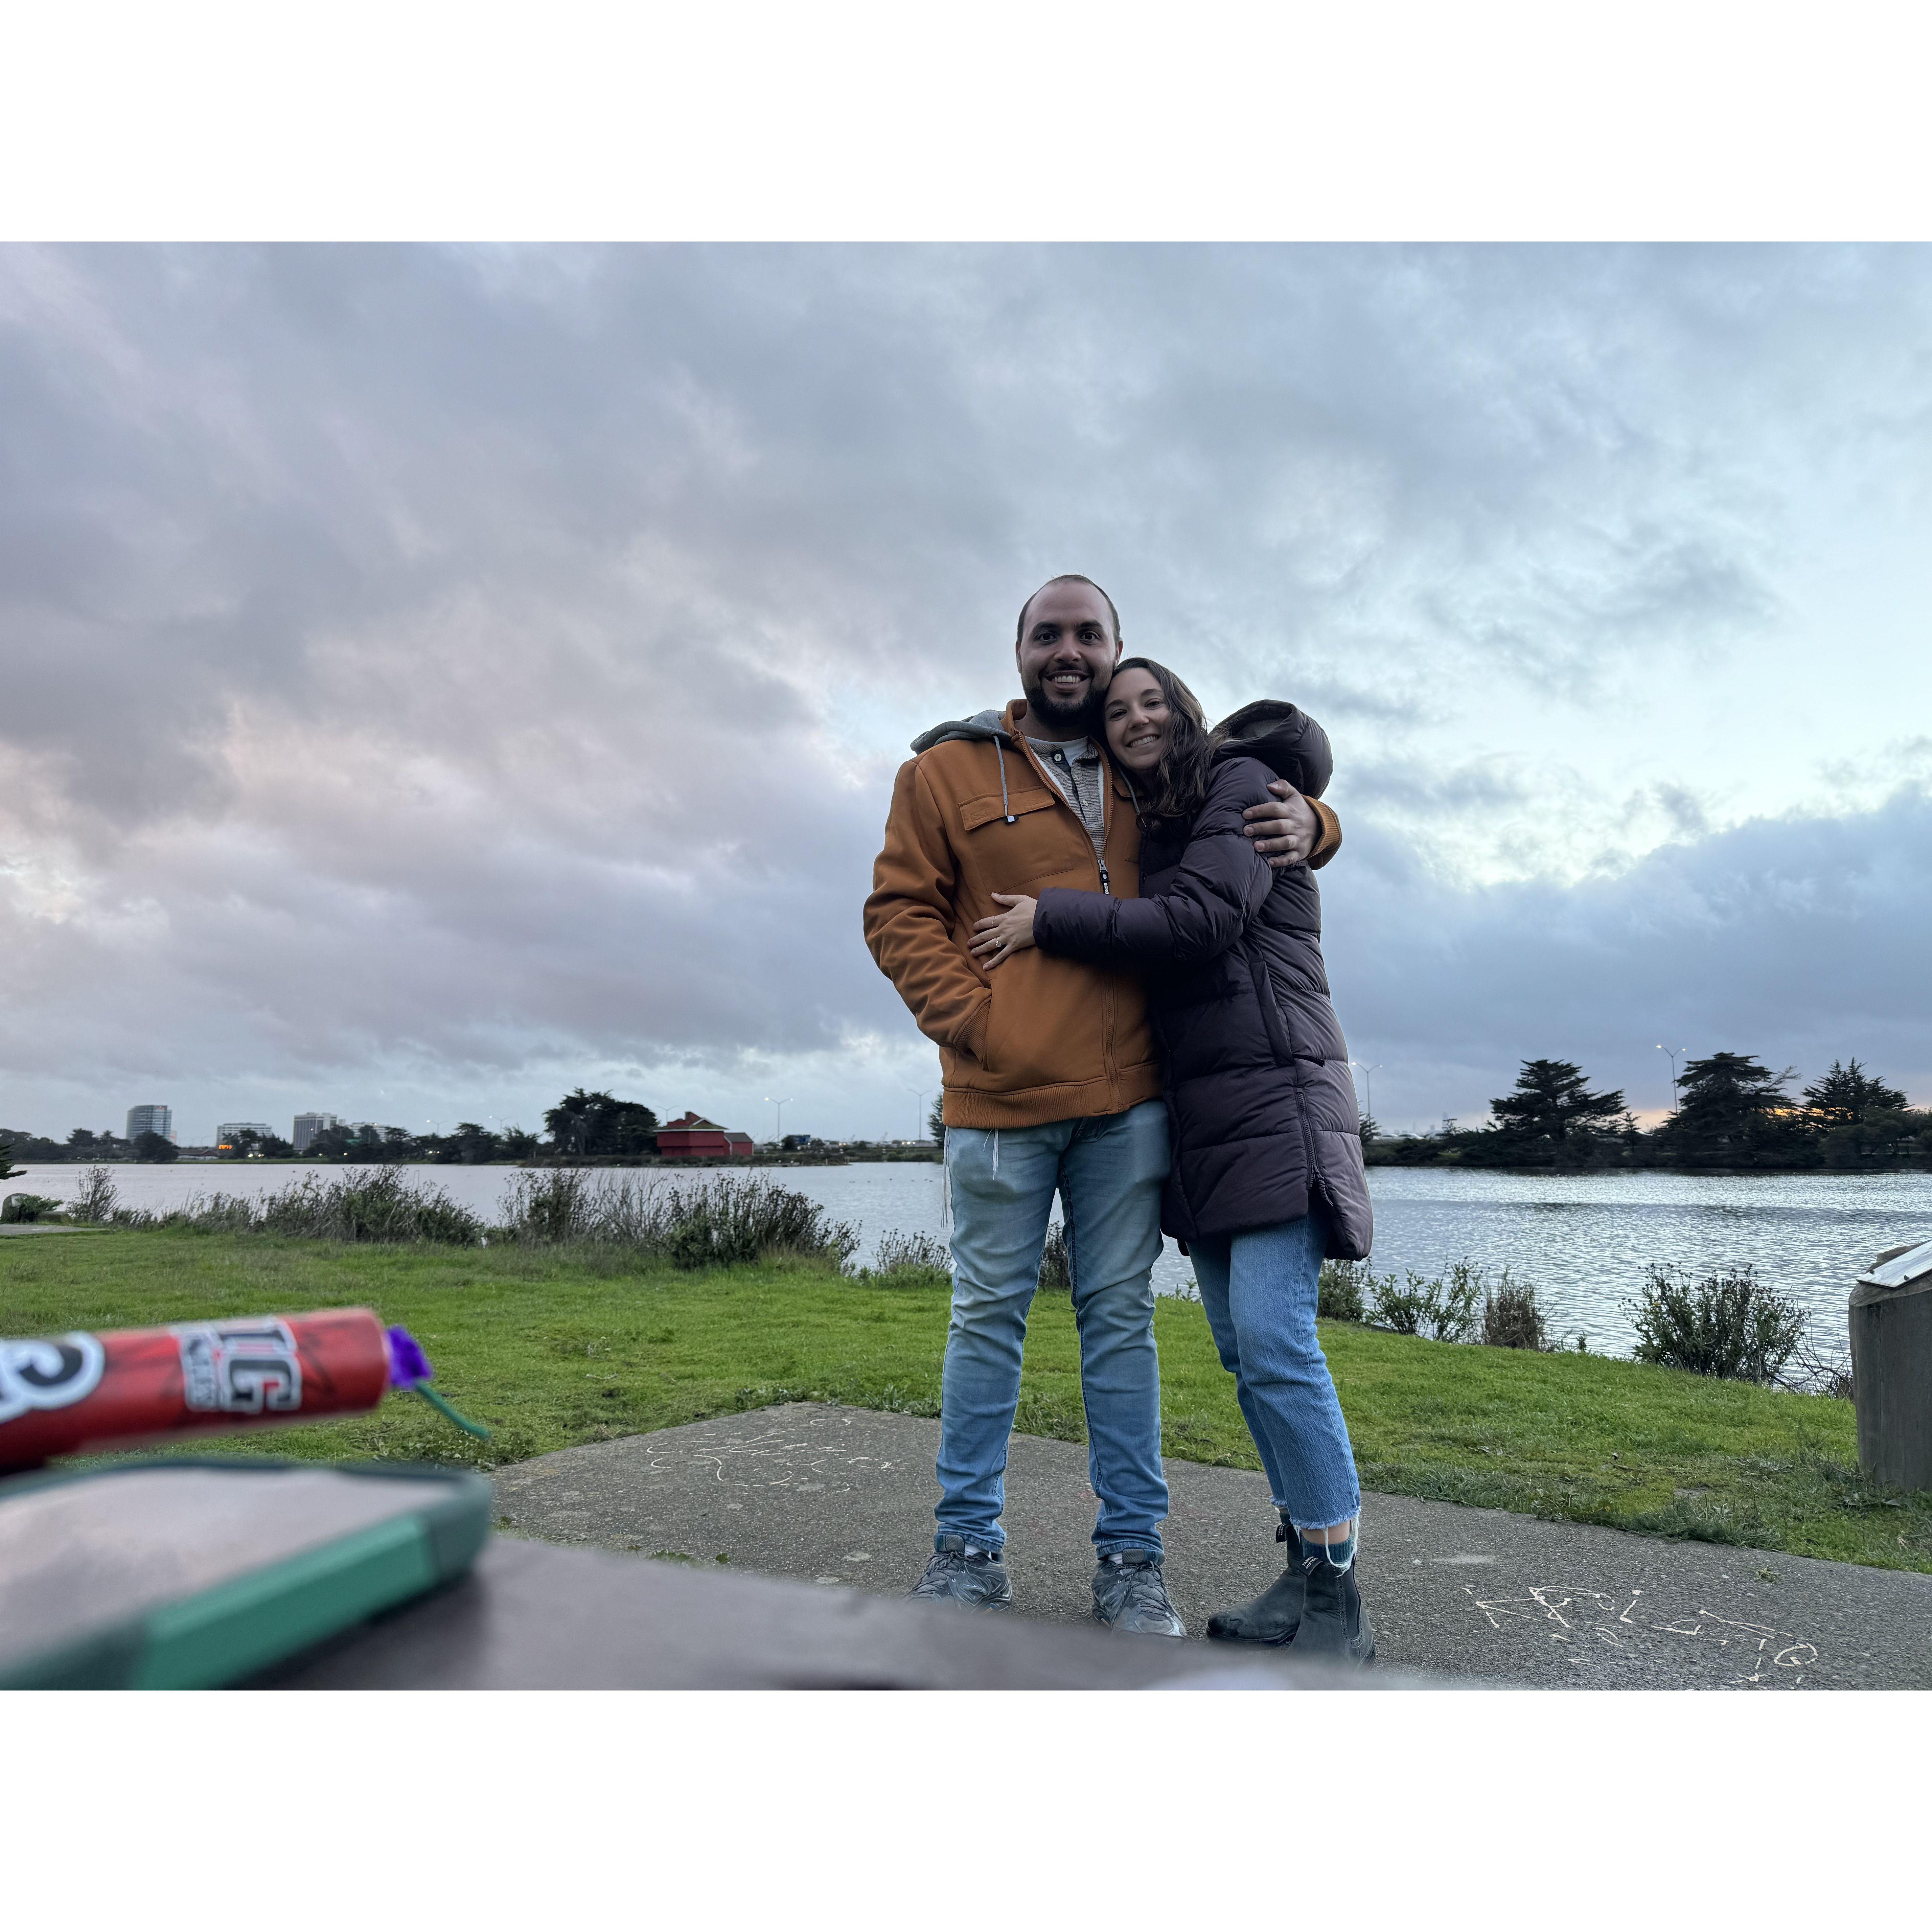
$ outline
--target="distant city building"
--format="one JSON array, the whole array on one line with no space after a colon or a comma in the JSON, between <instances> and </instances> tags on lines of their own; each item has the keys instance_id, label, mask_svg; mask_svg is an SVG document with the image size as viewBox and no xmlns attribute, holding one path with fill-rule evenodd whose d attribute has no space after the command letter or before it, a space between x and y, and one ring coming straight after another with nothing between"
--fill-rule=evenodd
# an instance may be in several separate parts
<instances>
[{"instance_id":1,"label":"distant city building","mask_svg":"<svg viewBox=\"0 0 1932 1932\"><path fill-rule=\"evenodd\" d=\"M238 1121L223 1124L218 1127L216 1138L217 1151L232 1151L242 1134L252 1132L260 1140L273 1137L273 1130L268 1124L251 1121Z\"/></svg>"},{"instance_id":2,"label":"distant city building","mask_svg":"<svg viewBox=\"0 0 1932 1932\"><path fill-rule=\"evenodd\" d=\"M318 1136L340 1124L332 1112L313 1112L297 1114L293 1119L291 1142L296 1153L304 1153Z\"/></svg>"},{"instance_id":3,"label":"distant city building","mask_svg":"<svg viewBox=\"0 0 1932 1932\"><path fill-rule=\"evenodd\" d=\"M748 1134L724 1128L688 1111L683 1118L660 1125L656 1136L659 1155L670 1157L749 1157L754 1151L754 1143Z\"/></svg>"},{"instance_id":4,"label":"distant city building","mask_svg":"<svg viewBox=\"0 0 1932 1932\"><path fill-rule=\"evenodd\" d=\"M126 1118L126 1138L131 1142L142 1133L153 1132L172 1142L172 1109L166 1105L152 1104L134 1106L128 1110Z\"/></svg>"}]
</instances>

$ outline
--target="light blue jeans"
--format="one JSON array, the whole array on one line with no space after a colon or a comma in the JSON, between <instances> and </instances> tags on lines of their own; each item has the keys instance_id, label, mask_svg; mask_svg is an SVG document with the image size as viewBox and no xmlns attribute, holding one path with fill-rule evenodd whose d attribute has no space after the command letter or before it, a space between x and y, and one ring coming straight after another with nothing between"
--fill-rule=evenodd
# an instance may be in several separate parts
<instances>
[{"instance_id":1,"label":"light blue jeans","mask_svg":"<svg viewBox=\"0 0 1932 1932\"><path fill-rule=\"evenodd\" d=\"M1286 1512L1298 1529L1329 1528L1346 1522L1360 1512L1360 1489L1347 1430L1315 1325L1325 1233L1318 1213L1294 1221L1189 1244L1204 1306L1222 1364L1236 1377L1238 1400L1262 1460L1276 1508Z\"/></svg>"},{"instance_id":2,"label":"light blue jeans","mask_svg":"<svg viewBox=\"0 0 1932 1932\"><path fill-rule=\"evenodd\" d=\"M1168 1498L1161 1461L1158 1364L1153 1333L1152 1266L1160 1250L1160 1199L1170 1162L1166 1103L1155 1100L1115 1114L1014 1129L948 1128L944 1153L953 1221L954 1286L943 1378L938 1532L992 1550L1003 1546L1004 1472L1020 1388L1024 1340L1054 1195L1060 1191L1069 1222L1091 1484L1100 1504L1094 1541L1101 1554L1132 1548L1159 1552Z\"/></svg>"}]
</instances>

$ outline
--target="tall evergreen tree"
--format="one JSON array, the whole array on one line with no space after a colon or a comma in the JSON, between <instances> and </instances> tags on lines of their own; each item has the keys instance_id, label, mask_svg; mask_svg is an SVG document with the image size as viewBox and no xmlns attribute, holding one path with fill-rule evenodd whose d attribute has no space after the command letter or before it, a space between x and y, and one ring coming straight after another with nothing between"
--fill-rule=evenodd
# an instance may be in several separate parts
<instances>
[{"instance_id":1,"label":"tall evergreen tree","mask_svg":"<svg viewBox=\"0 0 1932 1932\"><path fill-rule=\"evenodd\" d=\"M1515 1090L1491 1101L1492 1132L1512 1152L1557 1155L1578 1151L1626 1108L1622 1090L1591 1093L1580 1066L1573 1063L1539 1058L1522 1063Z\"/></svg>"},{"instance_id":2,"label":"tall evergreen tree","mask_svg":"<svg viewBox=\"0 0 1932 1932\"><path fill-rule=\"evenodd\" d=\"M1846 1066L1834 1060L1827 1074L1802 1090L1808 1110L1819 1125L1830 1126L1862 1124L1871 1112L1903 1109L1907 1104L1906 1094L1877 1077L1868 1075L1856 1058Z\"/></svg>"},{"instance_id":3,"label":"tall evergreen tree","mask_svg":"<svg viewBox=\"0 0 1932 1932\"><path fill-rule=\"evenodd\" d=\"M1694 1158L1750 1160L1760 1153L1786 1148L1804 1137L1796 1105L1785 1088L1793 1074L1790 1068L1774 1074L1751 1055L1723 1052L1687 1060L1678 1088L1678 1106L1660 1130L1665 1141L1679 1154Z\"/></svg>"},{"instance_id":4,"label":"tall evergreen tree","mask_svg":"<svg viewBox=\"0 0 1932 1932\"><path fill-rule=\"evenodd\" d=\"M501 1148L498 1137L485 1126L472 1121L460 1121L446 1142L447 1157L453 1162L470 1165L484 1164L496 1158Z\"/></svg>"},{"instance_id":5,"label":"tall evergreen tree","mask_svg":"<svg viewBox=\"0 0 1932 1932\"><path fill-rule=\"evenodd\" d=\"M643 1103L619 1100L608 1091L587 1092L580 1087L546 1112L544 1120L559 1151L582 1155L622 1155L654 1153L658 1120L653 1111Z\"/></svg>"}]
</instances>

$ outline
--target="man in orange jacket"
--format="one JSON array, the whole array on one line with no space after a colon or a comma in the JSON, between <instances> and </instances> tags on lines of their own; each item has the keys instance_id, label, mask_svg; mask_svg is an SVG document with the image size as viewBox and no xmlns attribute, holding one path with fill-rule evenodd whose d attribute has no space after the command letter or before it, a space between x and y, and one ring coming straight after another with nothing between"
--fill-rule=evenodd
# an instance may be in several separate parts
<instances>
[{"instance_id":1,"label":"man in orange jacket","mask_svg":"<svg viewBox=\"0 0 1932 1932\"><path fill-rule=\"evenodd\" d=\"M944 1372L936 1552L911 1595L992 1607L1011 1604L1000 1518L1026 1324L1055 1191L1067 1216L1093 1487L1097 1498L1094 1616L1117 1630L1184 1636L1160 1572L1168 1495L1162 1472L1150 1270L1160 1249L1160 1200L1170 1159L1160 1073L1138 980L1031 949L1014 955L992 976L968 950L975 920L999 912L992 896L1060 886L1136 893L1139 831L1130 791L1101 752L1096 718L1122 644L1112 600L1087 578L1052 579L1022 607L1015 649L1024 698L924 734L899 772L864 920L868 946L941 1056L955 1283ZM1324 863L1340 843L1333 812L1278 784L1278 802L1250 812L1250 836L1273 864Z\"/></svg>"}]
</instances>

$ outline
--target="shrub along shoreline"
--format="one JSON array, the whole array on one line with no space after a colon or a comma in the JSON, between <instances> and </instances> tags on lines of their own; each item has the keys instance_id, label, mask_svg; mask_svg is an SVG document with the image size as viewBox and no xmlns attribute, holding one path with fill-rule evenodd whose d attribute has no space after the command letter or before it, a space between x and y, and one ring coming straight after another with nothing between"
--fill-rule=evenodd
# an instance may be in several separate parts
<instances>
[{"instance_id":1,"label":"shrub along shoreline","mask_svg":"<svg viewBox=\"0 0 1932 1932\"><path fill-rule=\"evenodd\" d=\"M844 1268L860 1244L856 1228L831 1219L818 1204L772 1180L733 1174L704 1181L671 1182L628 1172L520 1168L506 1178L498 1220L493 1222L435 1184L390 1166L305 1173L278 1190L258 1195L199 1192L165 1209L122 1207L112 1171L103 1165L84 1171L78 1196L62 1215L41 1213L36 1219L134 1232L277 1236L355 1243L429 1244L466 1248L498 1244L607 1246L684 1268L734 1264L783 1255Z\"/></svg>"}]
</instances>

